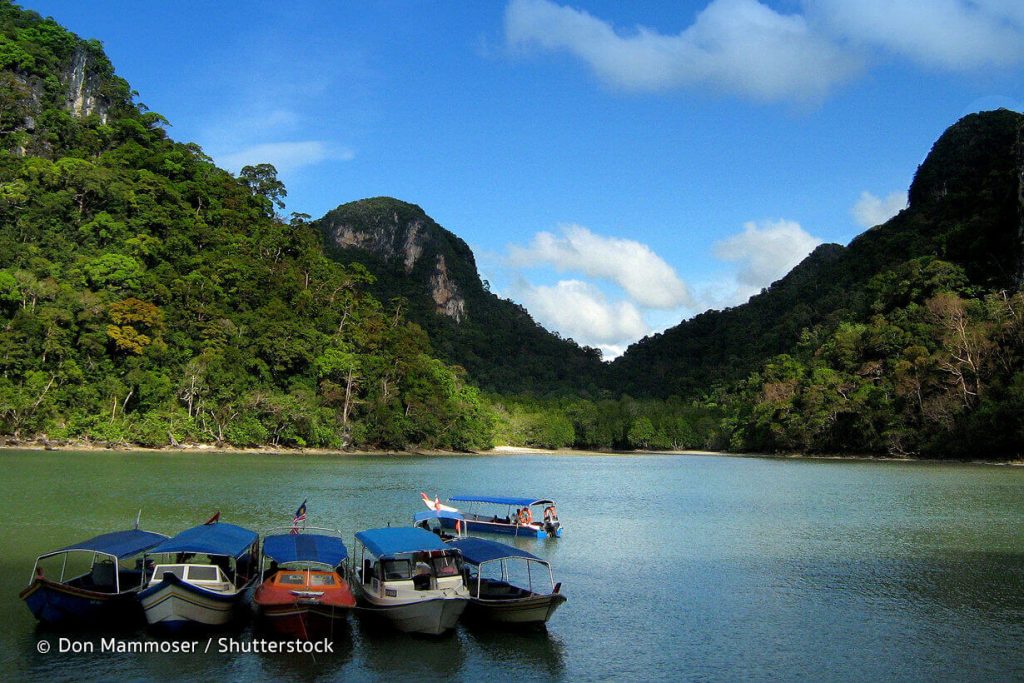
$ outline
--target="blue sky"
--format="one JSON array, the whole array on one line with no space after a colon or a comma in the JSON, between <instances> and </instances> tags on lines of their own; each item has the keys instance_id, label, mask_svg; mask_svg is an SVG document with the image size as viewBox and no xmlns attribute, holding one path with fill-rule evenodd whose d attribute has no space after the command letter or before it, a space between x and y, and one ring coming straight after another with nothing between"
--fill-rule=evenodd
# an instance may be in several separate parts
<instances>
[{"instance_id":1,"label":"blue sky","mask_svg":"<svg viewBox=\"0 0 1024 683\"><path fill-rule=\"evenodd\" d=\"M101 39L118 72L140 93L139 100L171 120L173 138L197 142L223 166L236 172L245 163L274 162L289 191L287 210L319 216L342 202L384 194L415 203L470 244L493 291L523 303L544 326L616 356L631 342L707 309L735 305L779 278L820 242L843 243L899 210L915 170L942 131L966 113L1001 106L1019 110L1024 106L1024 4L1018 0L707 0L673 3L529 0L450 3L398 2L169 2L30 0L24 6L53 17L82 37Z\"/></svg>"}]
</instances>

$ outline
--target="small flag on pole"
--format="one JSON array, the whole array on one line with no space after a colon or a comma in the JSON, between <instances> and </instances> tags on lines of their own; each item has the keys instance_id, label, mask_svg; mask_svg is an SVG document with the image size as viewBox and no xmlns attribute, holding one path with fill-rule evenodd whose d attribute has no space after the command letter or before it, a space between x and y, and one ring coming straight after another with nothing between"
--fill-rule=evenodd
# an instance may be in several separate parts
<instances>
[{"instance_id":1,"label":"small flag on pole","mask_svg":"<svg viewBox=\"0 0 1024 683\"><path fill-rule=\"evenodd\" d=\"M307 517L306 499L303 502L296 511L293 519L291 533L295 535L300 533L299 523L303 523L303 527Z\"/></svg>"},{"instance_id":2,"label":"small flag on pole","mask_svg":"<svg viewBox=\"0 0 1024 683\"><path fill-rule=\"evenodd\" d=\"M213 514L203 525L211 525L219 522L220 518L220 512L219 510Z\"/></svg>"}]
</instances>

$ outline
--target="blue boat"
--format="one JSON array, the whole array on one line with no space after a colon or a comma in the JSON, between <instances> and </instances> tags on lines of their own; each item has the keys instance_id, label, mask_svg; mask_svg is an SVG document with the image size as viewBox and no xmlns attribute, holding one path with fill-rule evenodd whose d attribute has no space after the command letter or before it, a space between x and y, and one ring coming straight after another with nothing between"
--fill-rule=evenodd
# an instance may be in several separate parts
<instances>
[{"instance_id":1,"label":"blue boat","mask_svg":"<svg viewBox=\"0 0 1024 683\"><path fill-rule=\"evenodd\" d=\"M137 566L125 566L121 562L130 561L165 540L165 535L135 528L100 535L39 556L36 560L29 586L19 594L38 621L53 625L102 624L112 626L133 625L142 618L136 596L144 580L140 562ZM73 567L83 568L83 560L88 562L89 570L67 579L69 558ZM52 573L57 573L55 565L59 563L61 569L55 578L46 575L47 566Z\"/></svg>"},{"instance_id":2,"label":"blue boat","mask_svg":"<svg viewBox=\"0 0 1024 683\"><path fill-rule=\"evenodd\" d=\"M232 524L217 522L191 528L150 549L146 554L147 564L157 558L147 585L138 596L150 625L169 630L180 630L188 626L213 627L226 625L241 615L247 589L258 576L258 535L253 531Z\"/></svg>"},{"instance_id":3,"label":"blue boat","mask_svg":"<svg viewBox=\"0 0 1024 683\"><path fill-rule=\"evenodd\" d=\"M561 537L563 532L559 519L555 502L548 498L460 495L449 497L449 502L468 503L466 510L459 510L464 518L468 531L543 538ZM454 529L455 520L447 519L441 522L447 528Z\"/></svg>"}]
</instances>

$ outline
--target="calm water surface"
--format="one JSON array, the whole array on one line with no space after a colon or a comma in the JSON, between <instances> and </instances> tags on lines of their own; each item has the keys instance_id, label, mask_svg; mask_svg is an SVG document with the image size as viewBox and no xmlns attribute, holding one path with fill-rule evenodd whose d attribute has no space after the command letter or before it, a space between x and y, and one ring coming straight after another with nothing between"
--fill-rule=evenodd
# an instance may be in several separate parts
<instances>
[{"instance_id":1,"label":"calm water surface","mask_svg":"<svg viewBox=\"0 0 1024 683\"><path fill-rule=\"evenodd\" d=\"M4 679L138 680L392 679L414 677L418 680L963 680L1024 679L1024 468L686 456L605 456L329 457L160 453L58 453L9 451L0 454L0 496L7 514L0 536L0 664ZM143 527L172 534L221 510L223 520L260 530L289 523L294 509L307 498L311 524L342 528L346 536L373 526L405 525L420 508L419 491L446 496L458 492L553 496L567 530L559 540L520 540L515 543L551 560L568 599L544 633L497 633L461 626L449 636L433 639L368 630L357 618L332 655L38 654L37 643L70 634L39 629L16 594L27 583L35 555L107 530L128 527L142 507ZM132 641L150 637L143 630L119 634ZM244 642L254 635L245 629L233 635Z\"/></svg>"}]
</instances>

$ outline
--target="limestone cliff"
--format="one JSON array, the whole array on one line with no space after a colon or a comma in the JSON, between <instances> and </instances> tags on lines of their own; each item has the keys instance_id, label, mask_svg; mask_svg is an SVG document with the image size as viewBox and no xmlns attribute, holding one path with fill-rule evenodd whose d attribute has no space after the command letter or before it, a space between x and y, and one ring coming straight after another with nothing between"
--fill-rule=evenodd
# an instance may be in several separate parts
<instances>
[{"instance_id":1,"label":"limestone cliff","mask_svg":"<svg viewBox=\"0 0 1024 683\"><path fill-rule=\"evenodd\" d=\"M475 261L471 251L465 242L435 223L417 206L389 198L374 198L346 204L325 215L318 223L327 243L333 251L360 250L386 265L401 272L423 288L434 305L435 312L448 317L459 323L468 315L463 289L467 287L478 288L482 286L476 273ZM450 272L450 266L457 262L459 273Z\"/></svg>"}]
</instances>

